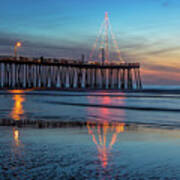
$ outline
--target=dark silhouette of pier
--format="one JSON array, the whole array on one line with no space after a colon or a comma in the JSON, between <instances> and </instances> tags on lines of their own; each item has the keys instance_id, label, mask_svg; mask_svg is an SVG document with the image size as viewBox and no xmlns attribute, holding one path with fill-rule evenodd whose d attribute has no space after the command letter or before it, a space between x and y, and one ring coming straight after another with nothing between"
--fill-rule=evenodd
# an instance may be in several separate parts
<instances>
[{"instance_id":1,"label":"dark silhouette of pier","mask_svg":"<svg viewBox=\"0 0 180 180\"><path fill-rule=\"evenodd\" d=\"M140 74L140 63L131 63L109 64L99 64L77 63L59 63L37 62L32 62L28 61L24 62L23 61L7 60L0 60L0 87L3 88L57 88L78 88L101 89L129 89L127 90L136 89L141 89L142 87L141 79Z\"/></svg>"}]
</instances>

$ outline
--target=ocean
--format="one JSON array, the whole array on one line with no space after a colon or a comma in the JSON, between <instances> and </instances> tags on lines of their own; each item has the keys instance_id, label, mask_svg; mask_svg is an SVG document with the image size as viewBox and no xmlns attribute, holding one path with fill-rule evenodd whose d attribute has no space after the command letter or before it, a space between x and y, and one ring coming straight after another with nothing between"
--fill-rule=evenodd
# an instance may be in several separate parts
<instances>
[{"instance_id":1,"label":"ocean","mask_svg":"<svg viewBox=\"0 0 180 180\"><path fill-rule=\"evenodd\" d=\"M1 119L10 119L19 120L23 119L34 120L40 120L80 122L85 122L89 120L94 121L100 122L104 120L108 120L108 122L119 122L128 123L160 125L165 126L165 125L170 126L176 128L180 126L180 120L178 115L180 112L180 93L173 94L170 90L168 93L144 92L135 93L135 92L130 93L101 91L93 92L75 92L53 91L35 91L27 90L29 91L17 90L12 90L8 91L0 91L0 99L1 97L0 105Z\"/></svg>"}]
</instances>

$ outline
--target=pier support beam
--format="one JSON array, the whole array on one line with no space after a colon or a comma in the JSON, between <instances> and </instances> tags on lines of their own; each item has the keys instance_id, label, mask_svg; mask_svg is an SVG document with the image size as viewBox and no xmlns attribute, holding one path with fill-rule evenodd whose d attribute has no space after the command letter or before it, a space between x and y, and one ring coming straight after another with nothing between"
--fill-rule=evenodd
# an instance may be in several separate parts
<instances>
[{"instance_id":1,"label":"pier support beam","mask_svg":"<svg viewBox=\"0 0 180 180\"><path fill-rule=\"evenodd\" d=\"M4 86L4 80L5 76L4 69L4 63L1 63L1 88L5 87Z\"/></svg>"},{"instance_id":2,"label":"pier support beam","mask_svg":"<svg viewBox=\"0 0 180 180\"><path fill-rule=\"evenodd\" d=\"M137 90L142 88L142 83L140 73L140 64L136 63L127 64L127 63L120 65L100 65L92 64L94 65L84 64L64 64L42 63L42 64L34 62L9 61L8 61L0 61L0 87L3 88L5 87L10 88L34 88L38 87L51 88L77 88L110 89L122 89L122 90L126 89L130 90L134 88L134 84Z\"/></svg>"}]
</instances>

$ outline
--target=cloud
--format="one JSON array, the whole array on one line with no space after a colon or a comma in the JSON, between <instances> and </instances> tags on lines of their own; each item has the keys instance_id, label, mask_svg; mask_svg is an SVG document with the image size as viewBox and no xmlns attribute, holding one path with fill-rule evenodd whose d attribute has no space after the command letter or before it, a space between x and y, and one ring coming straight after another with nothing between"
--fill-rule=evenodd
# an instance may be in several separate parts
<instances>
[{"instance_id":1,"label":"cloud","mask_svg":"<svg viewBox=\"0 0 180 180\"><path fill-rule=\"evenodd\" d=\"M162 2L162 6L165 7L179 7L176 5L179 5L179 0L165 0Z\"/></svg>"},{"instance_id":2,"label":"cloud","mask_svg":"<svg viewBox=\"0 0 180 180\"><path fill-rule=\"evenodd\" d=\"M14 46L17 41L21 41L23 45L19 50L20 53L25 56L38 56L57 57L65 57L78 58L83 53L87 54L89 51L88 46L87 48L84 44L78 43L71 41L66 41L62 39L58 42L52 39L50 42L50 40L43 37L37 38L32 36L30 37L23 35L19 36L18 34L14 34L2 33L1 31L0 36L0 54L4 55L4 53L7 54L12 54Z\"/></svg>"},{"instance_id":3,"label":"cloud","mask_svg":"<svg viewBox=\"0 0 180 180\"><path fill-rule=\"evenodd\" d=\"M161 72L162 71L164 72L175 73L173 72L178 73L180 72L180 67L170 66L169 66L162 64L163 65L157 64L153 64L147 63L142 66L147 69L151 69L155 71Z\"/></svg>"},{"instance_id":4,"label":"cloud","mask_svg":"<svg viewBox=\"0 0 180 180\"><path fill-rule=\"evenodd\" d=\"M169 1L166 1L162 3L162 6L167 7L171 4L170 3Z\"/></svg>"},{"instance_id":5,"label":"cloud","mask_svg":"<svg viewBox=\"0 0 180 180\"><path fill-rule=\"evenodd\" d=\"M150 50L145 52L144 54L147 55L156 56L160 55L164 55L165 54L166 55L172 52L179 51L180 50L180 46L176 46L178 47L172 47L166 48L162 47L157 49L158 50Z\"/></svg>"}]
</instances>

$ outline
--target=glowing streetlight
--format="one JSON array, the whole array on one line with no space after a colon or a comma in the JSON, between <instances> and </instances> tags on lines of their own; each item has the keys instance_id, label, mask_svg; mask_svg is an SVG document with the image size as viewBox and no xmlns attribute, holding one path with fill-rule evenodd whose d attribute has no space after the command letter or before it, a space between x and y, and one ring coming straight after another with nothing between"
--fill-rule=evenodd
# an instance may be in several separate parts
<instances>
[{"instance_id":1,"label":"glowing streetlight","mask_svg":"<svg viewBox=\"0 0 180 180\"><path fill-rule=\"evenodd\" d=\"M14 55L16 59L17 57L17 49L21 47L22 45L22 43L20 42L16 42L14 49Z\"/></svg>"}]
</instances>

